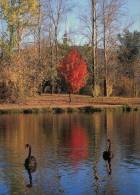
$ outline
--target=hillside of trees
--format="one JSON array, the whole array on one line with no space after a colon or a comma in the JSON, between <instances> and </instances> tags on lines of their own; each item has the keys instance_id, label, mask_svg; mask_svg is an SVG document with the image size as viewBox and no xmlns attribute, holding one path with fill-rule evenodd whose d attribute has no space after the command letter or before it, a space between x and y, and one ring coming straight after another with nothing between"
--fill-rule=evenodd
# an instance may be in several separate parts
<instances>
[{"instance_id":1,"label":"hillside of trees","mask_svg":"<svg viewBox=\"0 0 140 195\"><path fill-rule=\"evenodd\" d=\"M129 31L126 27L119 31L117 29L123 16L121 16L123 5L122 1L118 0L99 0L98 2L91 0L89 9L85 15L79 16L81 20L81 24L83 31L82 36L85 36L87 41L82 44L77 44L74 39L73 34L78 33L80 37L80 32L72 32L64 28L64 18L73 10L75 5L71 5L68 0L30 0L26 1L8 0L0 0L0 19L1 23L0 28L0 102L15 102L28 96L35 96L44 93L72 93L90 95L95 97L102 96L116 96L133 97L140 96L140 32L136 31ZM73 57L70 53L74 50L79 57ZM81 62L77 61L82 58ZM61 32L63 28L64 33Z\"/></svg>"}]
</instances>

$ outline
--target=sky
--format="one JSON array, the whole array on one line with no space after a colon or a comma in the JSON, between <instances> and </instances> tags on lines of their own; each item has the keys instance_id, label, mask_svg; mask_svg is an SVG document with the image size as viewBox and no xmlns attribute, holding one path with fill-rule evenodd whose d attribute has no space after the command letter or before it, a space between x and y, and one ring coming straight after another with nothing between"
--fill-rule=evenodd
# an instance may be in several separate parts
<instances>
[{"instance_id":1,"label":"sky","mask_svg":"<svg viewBox=\"0 0 140 195\"><path fill-rule=\"evenodd\" d=\"M78 18L80 14L85 12L85 14L88 8L87 3L90 0L71 0L71 2L76 6L71 14L67 16L67 28L71 30L69 31L74 31L75 37L75 41L76 43L78 39L79 41L77 42L81 42L85 40L82 39L84 38L80 36L78 30L79 32L79 26L80 28L81 24ZM123 22L124 26L129 26L129 30L132 31L136 30L139 31L140 31L140 0L125 0L126 2L124 6L125 20ZM77 35L76 33L77 31Z\"/></svg>"},{"instance_id":2,"label":"sky","mask_svg":"<svg viewBox=\"0 0 140 195\"><path fill-rule=\"evenodd\" d=\"M66 29L67 29L68 33L70 30L70 39L73 40L73 43L81 43L79 44L85 43L85 39L84 36L81 35L81 30L85 30L84 28L82 29L82 25L79 18L79 15L85 13L89 12L90 9L88 3L89 0L68 0L70 5L74 4L73 5L72 13L71 11L64 19L63 27L61 28L60 33L60 40L62 40L62 38ZM129 22L130 24L129 29L130 31L134 31L135 30L140 31L140 0L123 0L126 1L126 2L124 10L126 16L124 22L123 19L122 19L124 26L128 26ZM119 34L119 28L117 34Z\"/></svg>"},{"instance_id":3,"label":"sky","mask_svg":"<svg viewBox=\"0 0 140 195\"><path fill-rule=\"evenodd\" d=\"M134 23L133 27L132 25L131 28L135 29L140 30L140 0L125 0L126 2L124 8L125 6L124 12L125 10L128 19L133 21ZM81 8L84 8L82 9L86 8L86 3L87 5L88 0L77 0L76 3L77 4L79 4L78 8L79 8L79 11L77 8L77 11L81 12L80 11ZM76 0L72 0L73 2ZM78 14L80 13L76 13Z\"/></svg>"},{"instance_id":4,"label":"sky","mask_svg":"<svg viewBox=\"0 0 140 195\"><path fill-rule=\"evenodd\" d=\"M140 31L140 0L128 0L127 4L128 8L128 13L130 18L134 21L134 26L133 24L132 29L136 29Z\"/></svg>"}]
</instances>

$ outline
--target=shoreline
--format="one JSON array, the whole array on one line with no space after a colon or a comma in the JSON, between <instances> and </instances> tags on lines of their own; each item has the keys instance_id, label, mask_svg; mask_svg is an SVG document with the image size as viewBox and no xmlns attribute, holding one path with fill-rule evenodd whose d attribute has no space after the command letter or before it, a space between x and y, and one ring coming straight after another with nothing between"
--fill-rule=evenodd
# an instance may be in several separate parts
<instances>
[{"instance_id":1,"label":"shoreline","mask_svg":"<svg viewBox=\"0 0 140 195\"><path fill-rule=\"evenodd\" d=\"M124 111L136 111L140 110L140 98L132 98L112 97L98 97L94 98L89 96L76 95L72 95L72 101L73 102L69 103L68 95L63 95L55 94L53 95L44 95L33 97L26 98L23 102L19 103L12 104L10 103L6 103L0 104L0 114L25 113L23 114L34 113L46 113L44 112L60 113L69 112L67 113L74 112L80 112L89 113L100 112L106 109L120 109Z\"/></svg>"}]
</instances>

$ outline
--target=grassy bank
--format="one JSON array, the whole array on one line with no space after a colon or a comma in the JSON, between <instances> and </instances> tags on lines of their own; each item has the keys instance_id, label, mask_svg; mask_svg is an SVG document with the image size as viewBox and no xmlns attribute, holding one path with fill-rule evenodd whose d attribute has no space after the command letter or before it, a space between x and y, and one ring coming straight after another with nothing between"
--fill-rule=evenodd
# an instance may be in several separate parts
<instances>
[{"instance_id":1,"label":"grassy bank","mask_svg":"<svg viewBox=\"0 0 140 195\"><path fill-rule=\"evenodd\" d=\"M110 97L101 97L95 98L88 96L72 95L72 101L73 102L69 103L69 99L67 95L60 95L56 94L58 95L42 95L40 96L27 98L24 102L13 104L0 104L0 114L15 113L26 113L24 114L33 113L42 113L47 112L58 113L69 112L67 113L74 112L80 112L89 113L100 112L105 109L108 108L118 108L125 112L134 111L138 111L140 108L140 98L130 98Z\"/></svg>"},{"instance_id":2,"label":"grassy bank","mask_svg":"<svg viewBox=\"0 0 140 195\"><path fill-rule=\"evenodd\" d=\"M66 107L61 108L59 107L54 107L48 108L50 107L46 108L48 107L44 108L27 108L11 109L0 109L0 114L14 114L21 113L25 114L38 113L49 113L47 112L56 113L69 113L78 112L89 113L100 112L104 109L99 108L89 107L76 107L78 108Z\"/></svg>"}]
</instances>

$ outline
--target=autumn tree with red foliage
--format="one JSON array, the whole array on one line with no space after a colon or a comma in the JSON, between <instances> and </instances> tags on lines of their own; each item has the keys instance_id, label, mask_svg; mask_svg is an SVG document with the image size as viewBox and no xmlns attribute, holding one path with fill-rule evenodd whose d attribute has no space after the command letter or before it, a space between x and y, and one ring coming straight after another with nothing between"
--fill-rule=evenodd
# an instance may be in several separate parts
<instances>
[{"instance_id":1,"label":"autumn tree with red foliage","mask_svg":"<svg viewBox=\"0 0 140 195\"><path fill-rule=\"evenodd\" d=\"M59 71L61 75L65 80L67 84L69 90L69 94L79 92L80 89L85 86L86 80L87 79L85 79L88 73L87 69L87 65L85 61L80 54L77 49L74 48L65 56L61 62L59 67ZM71 98L69 95L70 101L71 103Z\"/></svg>"}]
</instances>

